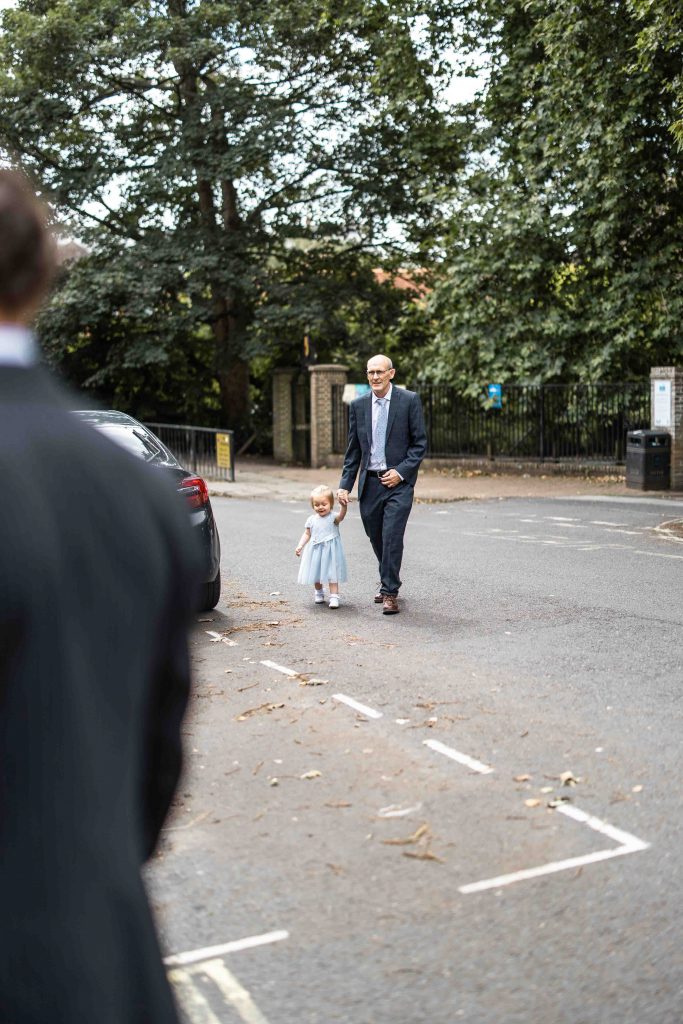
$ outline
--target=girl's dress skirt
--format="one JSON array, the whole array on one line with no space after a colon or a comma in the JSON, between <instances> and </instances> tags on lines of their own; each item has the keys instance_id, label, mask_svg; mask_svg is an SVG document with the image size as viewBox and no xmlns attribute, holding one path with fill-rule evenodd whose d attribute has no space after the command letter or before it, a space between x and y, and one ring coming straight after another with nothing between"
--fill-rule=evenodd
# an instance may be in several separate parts
<instances>
[{"instance_id":1,"label":"girl's dress skirt","mask_svg":"<svg viewBox=\"0 0 683 1024\"><path fill-rule=\"evenodd\" d=\"M327 583L338 583L347 581L347 567L341 538L337 536L324 541L316 543L310 542L306 544L302 553L297 582L305 584L312 584L316 582Z\"/></svg>"}]
</instances>

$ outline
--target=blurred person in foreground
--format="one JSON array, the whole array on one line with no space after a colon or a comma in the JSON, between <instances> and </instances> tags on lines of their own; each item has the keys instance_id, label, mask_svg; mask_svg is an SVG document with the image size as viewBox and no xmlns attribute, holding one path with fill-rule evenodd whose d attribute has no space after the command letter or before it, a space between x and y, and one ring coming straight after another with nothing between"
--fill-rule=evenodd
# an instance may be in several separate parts
<instances>
[{"instance_id":1,"label":"blurred person in foreground","mask_svg":"<svg viewBox=\"0 0 683 1024\"><path fill-rule=\"evenodd\" d=\"M4 489L0 519L0 1022L19 1024L176 1024L177 1019L140 873L142 864L153 852L179 776L181 757L180 727L188 696L189 672L186 631L200 579L186 514L176 493L146 467L69 413L70 399L37 364L37 348L29 326L48 288L55 256L43 212L22 176L0 169L0 473Z\"/></svg>"}]
</instances>

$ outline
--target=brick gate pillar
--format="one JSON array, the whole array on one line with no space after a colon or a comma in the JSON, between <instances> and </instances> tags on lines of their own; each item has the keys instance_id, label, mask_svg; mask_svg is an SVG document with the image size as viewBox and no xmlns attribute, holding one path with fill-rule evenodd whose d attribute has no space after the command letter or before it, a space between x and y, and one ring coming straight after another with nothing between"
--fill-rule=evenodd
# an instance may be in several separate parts
<instances>
[{"instance_id":1,"label":"brick gate pillar","mask_svg":"<svg viewBox=\"0 0 683 1024\"><path fill-rule=\"evenodd\" d=\"M294 458L292 428L292 383L297 371L292 368L276 368L273 372L272 399L273 415L273 456L276 461L285 462L292 462Z\"/></svg>"},{"instance_id":2,"label":"brick gate pillar","mask_svg":"<svg viewBox=\"0 0 683 1024\"><path fill-rule=\"evenodd\" d=\"M651 369L651 428L666 429L671 435L671 490L683 490L683 367L656 367Z\"/></svg>"},{"instance_id":3,"label":"brick gate pillar","mask_svg":"<svg viewBox=\"0 0 683 1024\"><path fill-rule=\"evenodd\" d=\"M333 385L344 385L347 381L348 367L328 364L318 364L309 367L311 388L310 395L311 423L311 468L318 468L328 463L333 454L333 412L332 391Z\"/></svg>"}]
</instances>

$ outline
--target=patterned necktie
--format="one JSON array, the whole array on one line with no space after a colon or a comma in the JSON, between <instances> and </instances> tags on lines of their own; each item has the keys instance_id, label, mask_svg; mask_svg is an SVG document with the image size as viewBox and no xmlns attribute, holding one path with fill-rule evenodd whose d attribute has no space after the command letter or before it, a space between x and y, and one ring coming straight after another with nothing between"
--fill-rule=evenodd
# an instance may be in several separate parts
<instances>
[{"instance_id":1,"label":"patterned necktie","mask_svg":"<svg viewBox=\"0 0 683 1024\"><path fill-rule=\"evenodd\" d=\"M384 399L377 399L378 407L375 429L375 461L378 466L386 466L385 447L388 412L388 402Z\"/></svg>"}]
</instances>

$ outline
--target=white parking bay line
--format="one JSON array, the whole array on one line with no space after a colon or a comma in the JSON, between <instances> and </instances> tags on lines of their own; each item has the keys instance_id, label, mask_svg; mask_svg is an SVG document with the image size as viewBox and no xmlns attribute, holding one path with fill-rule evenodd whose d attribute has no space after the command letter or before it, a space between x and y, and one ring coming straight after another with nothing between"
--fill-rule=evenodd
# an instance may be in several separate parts
<instances>
[{"instance_id":1,"label":"white parking bay line","mask_svg":"<svg viewBox=\"0 0 683 1024\"><path fill-rule=\"evenodd\" d=\"M333 699L346 705L369 718L376 719L383 717L382 713L359 702L354 699L343 694L332 694Z\"/></svg>"},{"instance_id":2,"label":"white parking bay line","mask_svg":"<svg viewBox=\"0 0 683 1024\"><path fill-rule=\"evenodd\" d=\"M630 848L630 852L642 851L648 848L649 844L628 833L609 824L594 816L588 814L577 807L569 804L563 804L555 808L558 812L577 821L586 825L593 830L610 838L624 846Z\"/></svg>"},{"instance_id":3,"label":"white parking bay line","mask_svg":"<svg viewBox=\"0 0 683 1024\"><path fill-rule=\"evenodd\" d=\"M222 1024L212 1011L208 1002L204 996L198 989L190 972L176 968L168 972L168 978L175 991L176 998L182 1008L184 1016L190 1024Z\"/></svg>"},{"instance_id":4,"label":"white parking bay line","mask_svg":"<svg viewBox=\"0 0 683 1024\"><path fill-rule=\"evenodd\" d=\"M558 861L465 885L459 887L458 891L464 894L470 894L503 887L517 882L576 868L637 852L647 849L651 845L571 805L559 805L557 811L620 843L616 848Z\"/></svg>"},{"instance_id":5,"label":"white parking bay line","mask_svg":"<svg viewBox=\"0 0 683 1024\"><path fill-rule=\"evenodd\" d=\"M287 668L269 660L262 660L260 663L265 666L270 668L290 677L295 677L299 675L298 671Z\"/></svg>"},{"instance_id":6,"label":"white parking bay line","mask_svg":"<svg viewBox=\"0 0 683 1024\"><path fill-rule=\"evenodd\" d=\"M263 934L229 942L214 946L197 949L169 956L164 959L164 963L168 966L184 966L219 957L223 955L269 944L287 939L290 934L285 930L279 930Z\"/></svg>"},{"instance_id":7,"label":"white parking bay line","mask_svg":"<svg viewBox=\"0 0 683 1024\"><path fill-rule=\"evenodd\" d=\"M447 746L439 741L438 740L423 740L424 744L434 750L480 774L488 774L494 772L493 768L467 755Z\"/></svg>"},{"instance_id":8,"label":"white parking bay line","mask_svg":"<svg viewBox=\"0 0 683 1024\"><path fill-rule=\"evenodd\" d=\"M203 966L203 973L210 977L226 1000L236 1011L245 1024L268 1024L268 1021L253 1001L250 994L227 968L221 960L211 960Z\"/></svg>"},{"instance_id":9,"label":"white parking bay line","mask_svg":"<svg viewBox=\"0 0 683 1024\"><path fill-rule=\"evenodd\" d=\"M211 638L211 642L220 642L224 643L229 646L238 646L237 642L214 631L207 630L205 631Z\"/></svg>"}]
</instances>

